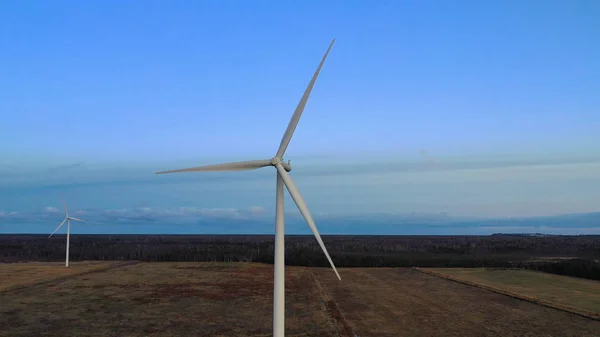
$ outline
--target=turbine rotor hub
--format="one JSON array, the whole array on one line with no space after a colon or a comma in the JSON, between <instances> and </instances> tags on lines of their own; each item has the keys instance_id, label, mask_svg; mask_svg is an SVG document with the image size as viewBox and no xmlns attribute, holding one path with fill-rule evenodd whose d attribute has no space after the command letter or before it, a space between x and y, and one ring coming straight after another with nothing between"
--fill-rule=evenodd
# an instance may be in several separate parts
<instances>
[{"instance_id":1,"label":"turbine rotor hub","mask_svg":"<svg viewBox=\"0 0 600 337\"><path fill-rule=\"evenodd\" d=\"M275 166L283 161L280 160L282 159L278 157L273 157L271 160L271 165L273 166Z\"/></svg>"},{"instance_id":2,"label":"turbine rotor hub","mask_svg":"<svg viewBox=\"0 0 600 337\"><path fill-rule=\"evenodd\" d=\"M289 161L287 162L282 161L282 159L278 157L273 157L270 162L272 166L276 166L279 164L281 164L286 171L288 172L292 171L290 170L292 169Z\"/></svg>"}]
</instances>

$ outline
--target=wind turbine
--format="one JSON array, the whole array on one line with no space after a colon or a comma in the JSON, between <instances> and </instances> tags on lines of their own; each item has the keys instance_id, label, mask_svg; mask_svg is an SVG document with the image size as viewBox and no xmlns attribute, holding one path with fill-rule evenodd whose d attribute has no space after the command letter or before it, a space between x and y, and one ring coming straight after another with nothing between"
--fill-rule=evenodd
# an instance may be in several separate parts
<instances>
[{"instance_id":1,"label":"wind turbine","mask_svg":"<svg viewBox=\"0 0 600 337\"><path fill-rule=\"evenodd\" d=\"M284 163L283 157L298 123L320 71L335 41L333 39L322 60L307 87L284 133L275 156L270 159L235 162L166 171L158 172L156 174L187 172L228 171L252 170L273 165L277 171L276 196L275 254L274 270L273 331L275 337L283 337L285 333L285 257L284 234L284 195L283 186L285 185L312 232L339 280L342 280L321 238L314 221L300 192L290 174L291 168L290 162Z\"/></svg>"},{"instance_id":2,"label":"wind turbine","mask_svg":"<svg viewBox=\"0 0 600 337\"><path fill-rule=\"evenodd\" d=\"M51 234L50 234L49 238L53 236L59 228L63 226L66 221L67 225L67 232L66 251L66 255L65 266L68 267L69 265L69 256L70 234L70 222L71 220L79 222L84 222L86 221L73 217L69 216L67 207L65 202L63 201L64 208L65 212L65 218Z\"/></svg>"}]
</instances>

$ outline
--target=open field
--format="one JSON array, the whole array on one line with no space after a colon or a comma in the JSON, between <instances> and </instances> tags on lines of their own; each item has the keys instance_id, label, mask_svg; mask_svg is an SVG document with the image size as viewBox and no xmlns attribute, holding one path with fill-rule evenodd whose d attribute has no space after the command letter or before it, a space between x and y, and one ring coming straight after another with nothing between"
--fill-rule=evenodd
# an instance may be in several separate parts
<instances>
[{"instance_id":1,"label":"open field","mask_svg":"<svg viewBox=\"0 0 600 337\"><path fill-rule=\"evenodd\" d=\"M552 305L585 313L600 318L600 282L596 281L532 271L504 269L464 268L426 268L426 270L453 277L459 280L480 284L522 295L535 300L540 300Z\"/></svg>"},{"instance_id":2,"label":"open field","mask_svg":"<svg viewBox=\"0 0 600 337\"><path fill-rule=\"evenodd\" d=\"M101 271L63 277L57 280L0 292L0 336L270 336L272 322L272 265L252 263L204 263L181 262L149 263L136 262ZM338 281L333 272L325 268L287 267L286 272L286 328L288 336L479 336L596 336L600 328L600 322L473 287L403 268L385 269L344 268L340 270L342 282ZM4 270L23 267L29 264L3 265ZM31 264L31 268L39 268L40 264Z\"/></svg>"},{"instance_id":3,"label":"open field","mask_svg":"<svg viewBox=\"0 0 600 337\"><path fill-rule=\"evenodd\" d=\"M339 282L326 270L319 270L317 274L325 289L336 301L352 329L362 336L535 336L597 336L600 329L600 322L572 314L527 302L478 288L450 281L410 269L396 268L394 269L344 269L342 273L343 282Z\"/></svg>"},{"instance_id":4,"label":"open field","mask_svg":"<svg viewBox=\"0 0 600 337\"><path fill-rule=\"evenodd\" d=\"M272 265L237 263L139 263L105 272L73 277L59 283L31 287L18 293L5 292L0 294L0 327L0 336L269 336L272 329ZM288 268L286 277L287 287L287 331L289 336L335 336L333 326L328 323L326 311L322 308L316 286L306 268Z\"/></svg>"},{"instance_id":5,"label":"open field","mask_svg":"<svg viewBox=\"0 0 600 337\"><path fill-rule=\"evenodd\" d=\"M0 292L12 289L41 283L45 281L78 274L85 273L96 270L100 270L105 268L118 265L120 263L113 261L109 262L99 261L87 261L85 262L79 262L67 268L64 267L64 262L44 262L46 263L35 262L11 264L4 264L0 263Z\"/></svg>"}]
</instances>

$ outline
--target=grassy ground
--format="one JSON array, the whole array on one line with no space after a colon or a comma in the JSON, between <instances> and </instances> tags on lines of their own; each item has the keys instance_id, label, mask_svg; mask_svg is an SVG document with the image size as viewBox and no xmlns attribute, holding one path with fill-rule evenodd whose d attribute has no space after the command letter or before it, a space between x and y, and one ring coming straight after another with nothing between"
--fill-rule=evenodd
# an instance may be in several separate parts
<instances>
[{"instance_id":1,"label":"grassy ground","mask_svg":"<svg viewBox=\"0 0 600 337\"><path fill-rule=\"evenodd\" d=\"M68 268L65 268L63 262L40 263L38 262L9 264L0 264L0 292L9 290L13 288L37 284L45 281L83 273L112 266L117 264L117 262L86 261L73 264Z\"/></svg>"},{"instance_id":2,"label":"grassy ground","mask_svg":"<svg viewBox=\"0 0 600 337\"><path fill-rule=\"evenodd\" d=\"M523 301L482 289L450 281L410 269L397 268L393 269L356 269L350 268L341 270L342 282L339 282L330 270L320 269L315 271L325 291L335 298L351 329L359 336L420 336L512 336L516 337L531 336L555 337L560 336L599 336L600 322L565 312Z\"/></svg>"},{"instance_id":3,"label":"grassy ground","mask_svg":"<svg viewBox=\"0 0 600 337\"><path fill-rule=\"evenodd\" d=\"M0 292L0 336L96 336L272 336L272 265L237 263L134 263L128 265L116 264L84 274L61 275L55 266L41 283L36 284L24 277L19 278L25 285ZM331 270L318 268L287 267L286 272L286 336L391 336L395 337L406 336L545 336L598 336L600 322L515 299L492 292L446 280L409 269L341 269L341 283ZM2 272L10 272L12 283L16 283L12 268L27 269L27 264L2 265ZM40 263L29 265L41 275ZM74 269L87 264L74 261ZM56 277L54 281L48 281L49 276Z\"/></svg>"},{"instance_id":4,"label":"grassy ground","mask_svg":"<svg viewBox=\"0 0 600 337\"><path fill-rule=\"evenodd\" d=\"M485 269L481 268L475 269L445 268L427 268L430 270L457 278L463 280L489 285L508 290L513 292L559 304L573 307L600 314L600 282L597 281L538 272L521 270Z\"/></svg>"},{"instance_id":5,"label":"grassy ground","mask_svg":"<svg viewBox=\"0 0 600 337\"><path fill-rule=\"evenodd\" d=\"M269 336L272 332L272 266L259 264L193 263L141 263L114 269L104 272L72 277L62 282L29 287L26 291L0 293L0 336ZM307 268L291 268L287 271L286 326L288 336L334 336L334 327L329 323L327 312L320 302L317 288Z\"/></svg>"}]
</instances>

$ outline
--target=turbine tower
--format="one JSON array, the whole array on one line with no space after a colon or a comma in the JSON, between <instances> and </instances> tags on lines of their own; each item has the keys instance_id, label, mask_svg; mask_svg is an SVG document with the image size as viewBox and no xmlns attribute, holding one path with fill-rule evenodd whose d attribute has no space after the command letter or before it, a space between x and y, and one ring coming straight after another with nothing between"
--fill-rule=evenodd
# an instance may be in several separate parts
<instances>
[{"instance_id":1,"label":"turbine tower","mask_svg":"<svg viewBox=\"0 0 600 337\"><path fill-rule=\"evenodd\" d=\"M69 257L70 235L70 222L71 220L79 222L84 222L86 221L73 217L69 216L67 207L65 202L63 201L64 208L65 212L65 217L64 219L58 226L50 235L49 238L53 236L57 231L59 228L63 226L66 221L67 225L67 234L66 249L66 253L65 266L69 268Z\"/></svg>"},{"instance_id":2,"label":"turbine tower","mask_svg":"<svg viewBox=\"0 0 600 337\"><path fill-rule=\"evenodd\" d=\"M273 336L278 337L283 337L285 333L285 257L284 234L284 195L283 186L285 185L287 189L307 223L339 280L341 279L316 227L315 223L301 194L290 174L291 166L289 162L284 162L283 157L298 123L320 71L335 41L333 39L322 60L307 87L284 133L277 151L274 157L270 159L235 162L159 172L155 174L187 172L230 171L253 170L264 167L271 166L275 167L277 176L276 189L276 209L274 279L273 322Z\"/></svg>"}]
</instances>

